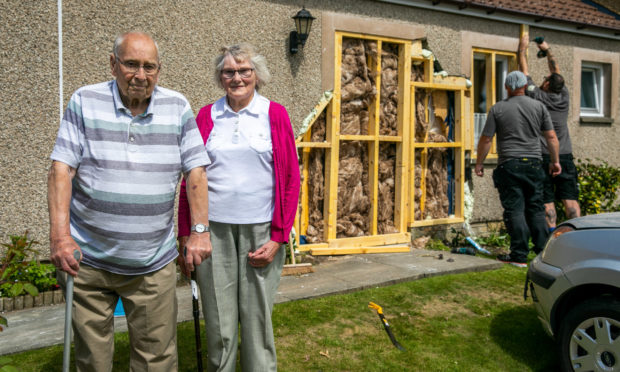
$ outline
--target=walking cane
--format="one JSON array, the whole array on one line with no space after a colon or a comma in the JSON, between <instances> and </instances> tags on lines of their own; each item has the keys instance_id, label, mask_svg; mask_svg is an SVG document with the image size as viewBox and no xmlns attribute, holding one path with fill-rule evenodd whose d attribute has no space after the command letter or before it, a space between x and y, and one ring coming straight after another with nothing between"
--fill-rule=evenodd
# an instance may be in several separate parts
<instances>
[{"instance_id":1,"label":"walking cane","mask_svg":"<svg viewBox=\"0 0 620 372\"><path fill-rule=\"evenodd\" d=\"M199 310L198 293L198 287L196 283L196 272L195 270L191 272L191 277L192 303L194 323L195 335L196 348L197 364L197 371L201 372L203 371L202 358L201 342L200 327Z\"/></svg>"},{"instance_id":2,"label":"walking cane","mask_svg":"<svg viewBox=\"0 0 620 372\"><path fill-rule=\"evenodd\" d=\"M69 370L71 347L71 333L72 311L73 294L74 282L74 276L67 274L67 277L65 299L66 304L65 311L64 345L63 354L63 372L68 372ZM78 249L73 252L73 257L79 262L81 257L81 253Z\"/></svg>"}]
</instances>

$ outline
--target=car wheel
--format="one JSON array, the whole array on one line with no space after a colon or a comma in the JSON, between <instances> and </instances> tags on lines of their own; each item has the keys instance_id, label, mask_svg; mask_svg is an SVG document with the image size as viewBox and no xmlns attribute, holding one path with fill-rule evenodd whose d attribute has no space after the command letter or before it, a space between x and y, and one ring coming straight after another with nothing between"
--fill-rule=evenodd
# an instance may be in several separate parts
<instances>
[{"instance_id":1,"label":"car wheel","mask_svg":"<svg viewBox=\"0 0 620 372\"><path fill-rule=\"evenodd\" d=\"M598 298L583 302L572 309L561 322L559 333L559 348L562 371L620 371L620 301L610 298Z\"/></svg>"}]
</instances>

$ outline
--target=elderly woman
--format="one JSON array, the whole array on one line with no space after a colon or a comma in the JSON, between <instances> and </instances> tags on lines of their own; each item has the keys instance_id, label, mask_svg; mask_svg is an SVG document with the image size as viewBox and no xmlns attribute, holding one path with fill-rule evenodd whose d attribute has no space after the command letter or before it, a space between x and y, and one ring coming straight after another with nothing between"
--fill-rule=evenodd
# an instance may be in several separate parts
<instances>
[{"instance_id":1,"label":"elderly woman","mask_svg":"<svg viewBox=\"0 0 620 372\"><path fill-rule=\"evenodd\" d=\"M190 234L209 233L213 248L212 257L196 268L206 326L209 371L235 371L239 323L241 330L241 364L244 371L273 371L277 370L276 355L271 318L274 299L285 258L285 251L281 244L287 241L297 208L300 179L294 136L287 112L283 106L260 95L257 91L271 78L263 57L257 54L252 46L243 44L223 48L215 61L215 81L227 94L214 103L201 108L196 120L212 163L207 167L209 206L209 226L198 225L190 227L190 215L184 185L182 185L179 206L179 242L180 252ZM189 273L180 254L180 263L184 273Z\"/></svg>"}]
</instances>

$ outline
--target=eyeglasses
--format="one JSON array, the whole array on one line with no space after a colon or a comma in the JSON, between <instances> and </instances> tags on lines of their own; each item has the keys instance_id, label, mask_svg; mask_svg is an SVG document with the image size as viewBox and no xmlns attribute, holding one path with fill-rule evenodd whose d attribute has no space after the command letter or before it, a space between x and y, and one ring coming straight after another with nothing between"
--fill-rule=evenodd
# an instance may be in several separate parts
<instances>
[{"instance_id":1,"label":"eyeglasses","mask_svg":"<svg viewBox=\"0 0 620 372\"><path fill-rule=\"evenodd\" d=\"M147 63L142 65L134 61L124 61L117 57L116 58L117 61L124 66L127 71L133 74L137 74L141 67L144 71L145 75L151 76L156 74L160 68L160 64Z\"/></svg>"},{"instance_id":2,"label":"eyeglasses","mask_svg":"<svg viewBox=\"0 0 620 372\"><path fill-rule=\"evenodd\" d=\"M244 69L235 70L229 69L223 70L221 71L221 75L226 79L232 79L235 75L237 72L241 78L249 78L254 70L253 68L242 68Z\"/></svg>"}]
</instances>

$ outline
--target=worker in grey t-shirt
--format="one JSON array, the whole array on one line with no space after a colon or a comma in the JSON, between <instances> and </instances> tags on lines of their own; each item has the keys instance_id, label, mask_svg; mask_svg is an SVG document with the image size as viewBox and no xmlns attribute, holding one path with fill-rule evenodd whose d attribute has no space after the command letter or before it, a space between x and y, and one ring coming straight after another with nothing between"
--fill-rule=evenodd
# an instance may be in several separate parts
<instances>
[{"instance_id":1,"label":"worker in grey t-shirt","mask_svg":"<svg viewBox=\"0 0 620 372\"><path fill-rule=\"evenodd\" d=\"M577 178L577 171L573 159L571 141L567 124L569 109L569 93L563 78L560 74L560 68L547 43L543 42L537 45L540 50L546 53L550 75L546 77L540 87L536 86L528 73L527 56L526 52L529 41L529 35L525 32L520 39L518 53L518 60L519 70L527 76L528 81L525 94L543 103L549 112L559 143L559 158L563 173L555 178L547 174L543 183L543 201L545 205L545 213L547 226L551 232L555 228L557 217L554 200L562 200L567 218L580 217L580 207L578 203L579 192ZM549 154L546 141L541 138L543 159L543 169L547 168L549 163Z\"/></svg>"},{"instance_id":2,"label":"worker in grey t-shirt","mask_svg":"<svg viewBox=\"0 0 620 372\"><path fill-rule=\"evenodd\" d=\"M487 120L478 144L475 172L481 178L484 174L483 163L491 147L493 136L497 135L498 164L493 173L494 184L499 193L501 203L504 210L503 219L511 239L510 254L496 256L499 261L526 268L529 251L528 241L531 235L534 246L534 252L539 253L543 248L548 234L545 225L545 218L542 197L542 183L545 176L541 164L541 146L539 138L541 134L546 138L552 161L548 169L552 175L561 174L561 168L558 157L558 141L548 111L542 103L525 96L527 80L524 74L518 71L513 71L506 76L505 85L508 92L508 98L495 104L488 113Z\"/></svg>"}]
</instances>

